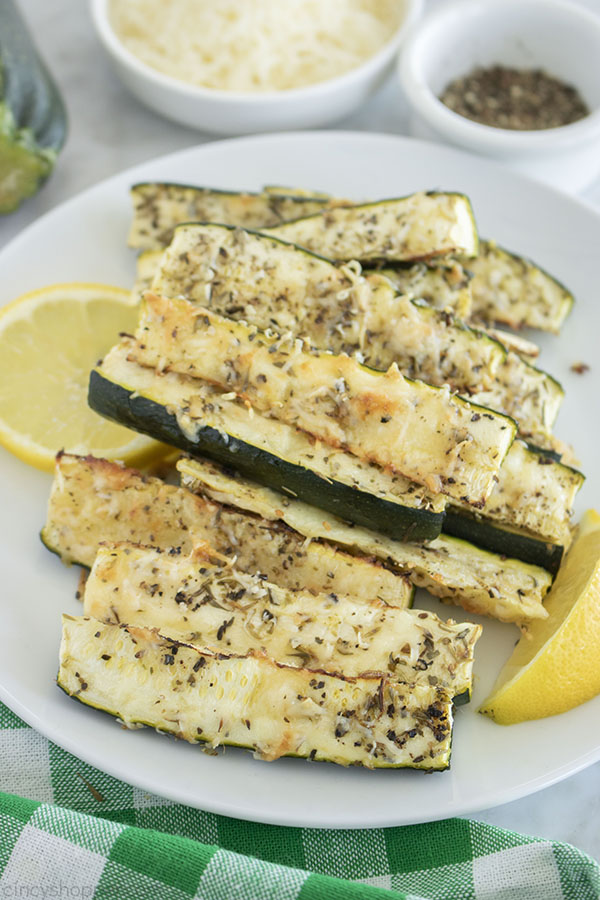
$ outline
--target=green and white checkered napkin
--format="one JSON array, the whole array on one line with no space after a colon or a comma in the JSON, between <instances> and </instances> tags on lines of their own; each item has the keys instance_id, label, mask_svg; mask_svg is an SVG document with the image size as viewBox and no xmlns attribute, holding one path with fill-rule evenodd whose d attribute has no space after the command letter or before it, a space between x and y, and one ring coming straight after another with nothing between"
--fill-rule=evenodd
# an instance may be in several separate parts
<instances>
[{"instance_id":1,"label":"green and white checkered napkin","mask_svg":"<svg viewBox=\"0 0 600 900\"><path fill-rule=\"evenodd\" d=\"M143 792L94 769L47 741L0 704L0 789L7 793L0 794L0 898L57 898L107 900L299 900L421 900L598 900L600 896L600 869L594 861L571 846L523 836L461 818L417 826L355 831L286 828L248 823L181 806Z\"/></svg>"}]
</instances>

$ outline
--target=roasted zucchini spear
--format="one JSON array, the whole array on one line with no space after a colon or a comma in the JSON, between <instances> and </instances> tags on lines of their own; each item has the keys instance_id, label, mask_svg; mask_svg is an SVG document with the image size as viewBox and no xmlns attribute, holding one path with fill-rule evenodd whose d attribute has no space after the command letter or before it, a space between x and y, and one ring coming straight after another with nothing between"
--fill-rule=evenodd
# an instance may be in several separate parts
<instances>
[{"instance_id":1,"label":"roasted zucchini spear","mask_svg":"<svg viewBox=\"0 0 600 900\"><path fill-rule=\"evenodd\" d=\"M236 192L165 182L149 182L134 185L131 189L134 216L129 235L129 245L135 248L145 250L159 249L169 244L174 228L183 222L195 221L216 222L250 228L267 227L317 211L330 204L329 198L269 193Z\"/></svg>"},{"instance_id":2,"label":"roasted zucchini spear","mask_svg":"<svg viewBox=\"0 0 600 900\"><path fill-rule=\"evenodd\" d=\"M269 760L292 756L374 768L398 768L445 769L449 766L453 707L448 693L429 685L403 685L383 675L348 678L281 665L261 655L233 656L198 649L159 634L156 630L133 626L106 624L90 618L64 616L58 684L65 692L81 702L114 715L128 728L144 724L191 742L203 741L213 748L224 744L252 749L258 758Z\"/></svg>"},{"instance_id":3,"label":"roasted zucchini spear","mask_svg":"<svg viewBox=\"0 0 600 900\"><path fill-rule=\"evenodd\" d=\"M175 373L165 373L158 379L154 371L128 360L133 343L125 337L90 375L89 404L99 413L143 433L149 433L184 451L209 457L238 469L259 482L304 499L339 516L390 535L397 539L424 540L436 537L441 531L446 501L442 494L432 495L426 488L342 450L315 440L305 432L279 421L257 413L250 414L243 402L224 395L207 383Z\"/></svg>"},{"instance_id":4,"label":"roasted zucchini spear","mask_svg":"<svg viewBox=\"0 0 600 900\"><path fill-rule=\"evenodd\" d=\"M550 435L564 394L556 379L526 362L485 333L470 328L447 311L438 310L414 298L423 297L436 272L437 281L452 269L427 270L430 278L403 285L411 296L399 296L386 274L363 274L351 265L336 265L299 247L252 232L215 225L186 225L176 228L172 243L161 259L151 286L154 292L169 297L184 296L224 316L243 320L262 329L270 328L307 337L312 344L320 349L359 355L369 367L385 370L395 362L403 374L437 386L446 385L476 403L505 413L518 420L521 434L543 441ZM148 281L147 260L142 262L143 283Z\"/></svg>"},{"instance_id":5,"label":"roasted zucchini spear","mask_svg":"<svg viewBox=\"0 0 600 900\"><path fill-rule=\"evenodd\" d=\"M127 541L150 544L163 549L179 548L186 555L202 542L207 542L224 555L236 557L236 568L244 572L261 572L281 588L350 595L365 602L378 598L392 606L405 607L412 604L413 588L408 579L369 556L344 552L330 543L307 540L284 525L212 503L188 491L105 460L60 454L48 506L47 520L41 535L43 543L66 563L92 567L100 543Z\"/></svg>"},{"instance_id":6,"label":"roasted zucchini spear","mask_svg":"<svg viewBox=\"0 0 600 900\"><path fill-rule=\"evenodd\" d=\"M254 327L215 314L184 299L168 299L147 293L131 356L140 364L201 378L242 399L257 410L308 432L331 446L343 446L358 457L376 463L427 487L431 493L442 493L481 508L491 492L498 471L516 433L516 423L508 417L477 406L451 394L448 386L439 388L405 378L394 364L384 373L366 367L353 358L316 350L300 339L261 332Z\"/></svg>"},{"instance_id":7,"label":"roasted zucchini spear","mask_svg":"<svg viewBox=\"0 0 600 900\"><path fill-rule=\"evenodd\" d=\"M418 263L392 269L380 269L372 273L367 270L363 273L367 281L373 273L385 277L400 294L423 300L435 309L449 311L465 321L469 318L471 306L470 276L458 262L453 261L446 264L430 265ZM137 257L134 293L140 299L144 292L153 287L153 282L165 258L165 248L143 250ZM516 340L526 356L537 356L539 351L533 344L503 332L503 338L496 339L506 344L508 340ZM324 258L277 238L262 234L263 241L271 241L273 246L288 245L309 256L314 256L327 262ZM179 231L194 227L190 225L179 224L173 231L171 246ZM197 228L231 228L231 226L203 225ZM217 262L222 265L225 258L222 253ZM271 255L269 270L274 263ZM270 297L275 302L279 298ZM257 267L256 274L261 271Z\"/></svg>"},{"instance_id":8,"label":"roasted zucchini spear","mask_svg":"<svg viewBox=\"0 0 600 900\"><path fill-rule=\"evenodd\" d=\"M567 288L533 262L499 247L492 241L481 241L478 258L468 261L467 265L474 275L471 283L472 297L472 317L485 324L496 322L518 328L525 326L551 332L557 334L573 306L574 298Z\"/></svg>"},{"instance_id":9,"label":"roasted zucchini spear","mask_svg":"<svg viewBox=\"0 0 600 900\"><path fill-rule=\"evenodd\" d=\"M134 217L129 236L129 245L144 251L167 246L177 225L190 221L212 222L265 230L293 220L282 237L333 258L366 260L408 261L426 259L456 253L469 257L477 253L477 232L470 203L464 195L449 193L414 194L408 197L350 207L347 202L319 196L296 196L266 192L261 194L239 193L168 183L146 183L132 186ZM320 218L320 210L333 213L333 218Z\"/></svg>"},{"instance_id":10,"label":"roasted zucchini spear","mask_svg":"<svg viewBox=\"0 0 600 900\"><path fill-rule=\"evenodd\" d=\"M381 467L364 462L342 450L331 448L289 425L248 410L239 399L226 398L208 384L171 372L157 378L153 371L128 360L130 339L125 338L90 376L90 403L99 413L195 455L203 455L230 466L262 484L301 498L342 518L400 540L431 540L443 531L491 551L542 566L554 573L570 540L570 517L575 495L583 480L581 473L520 442L513 442L484 511L473 516L468 504L445 506L445 499Z\"/></svg>"},{"instance_id":11,"label":"roasted zucchini spear","mask_svg":"<svg viewBox=\"0 0 600 900\"><path fill-rule=\"evenodd\" d=\"M291 499L241 477L234 477L213 464L201 460L182 459L177 464L184 485L217 502L261 516L266 521L282 521L307 539L324 539L351 551L374 556L407 573L415 585L424 588L441 599L458 603L468 611L492 616L503 621L525 623L531 619L547 617L542 601L552 581L551 575L542 568L487 552L464 541L442 534L439 538L424 545L397 542L373 531L348 525L335 517L295 499Z\"/></svg>"},{"instance_id":12,"label":"roasted zucchini spear","mask_svg":"<svg viewBox=\"0 0 600 900\"><path fill-rule=\"evenodd\" d=\"M484 514L491 524L503 524L545 541L569 547L571 540L571 514L576 495L585 480L581 472L560 462L549 453L517 440L512 445L498 474L498 481L485 506ZM467 503L453 505L468 511Z\"/></svg>"},{"instance_id":13,"label":"roasted zucchini spear","mask_svg":"<svg viewBox=\"0 0 600 900\"><path fill-rule=\"evenodd\" d=\"M476 256L478 251L478 235L470 202L464 194L430 192L346 207L342 206L325 209L299 219L268 228L261 228L266 232L336 260L357 260L363 263L420 261L451 255Z\"/></svg>"},{"instance_id":14,"label":"roasted zucchini spear","mask_svg":"<svg viewBox=\"0 0 600 900\"><path fill-rule=\"evenodd\" d=\"M352 677L377 673L405 682L440 686L453 696L469 699L472 679L473 651L482 627L467 623L443 622L434 613L393 607L378 599L360 600L331 593L312 594L306 591L290 591L268 582L260 576L240 572L233 561L216 554L208 545L197 547L190 555L127 543L100 546L85 588L84 614L108 622L151 627L184 643L228 653L263 652L273 660L287 665L317 669Z\"/></svg>"},{"instance_id":15,"label":"roasted zucchini spear","mask_svg":"<svg viewBox=\"0 0 600 900\"><path fill-rule=\"evenodd\" d=\"M343 594L366 600L377 597L395 606L410 605L410 592L402 574L434 595L463 605L466 609L510 621L525 622L534 617L546 617L541 601L552 580L545 570L483 551L465 542L444 536L425 546L397 542L362 528L348 526L333 516L241 479L232 479L206 463L183 459L178 465L185 483L203 497L102 460L64 455L59 460L41 540L67 563L76 562L91 567L101 541L151 543L162 548L179 547L188 554L199 541L206 541L223 554L236 557L236 566L245 572L261 571L279 586ZM208 493L221 500L208 502Z\"/></svg>"}]
</instances>

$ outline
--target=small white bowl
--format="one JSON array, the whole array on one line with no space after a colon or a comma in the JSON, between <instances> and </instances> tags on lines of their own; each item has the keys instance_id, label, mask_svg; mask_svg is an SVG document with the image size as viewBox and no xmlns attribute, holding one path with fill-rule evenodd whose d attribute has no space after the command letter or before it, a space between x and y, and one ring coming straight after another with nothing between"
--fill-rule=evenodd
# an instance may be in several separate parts
<instances>
[{"instance_id":1,"label":"small white bowl","mask_svg":"<svg viewBox=\"0 0 600 900\"><path fill-rule=\"evenodd\" d=\"M230 135L314 127L343 118L361 105L391 67L406 32L419 16L423 0L403 0L404 18L391 40L373 56L359 66L340 76L302 88L280 91L248 93L216 90L194 86L161 73L141 61L125 47L112 28L108 13L108 0L92 0L91 6L94 25L103 46L123 83L139 100L158 113L181 124L203 131Z\"/></svg>"},{"instance_id":2,"label":"small white bowl","mask_svg":"<svg viewBox=\"0 0 600 900\"><path fill-rule=\"evenodd\" d=\"M410 106L410 130L416 136L446 142L509 164L522 172L567 191L577 192L589 185L600 174L600 17L569 0L453 0L428 16L408 35L399 63L400 82ZM482 125L453 112L438 99L449 82L479 66L488 67L494 64L525 69L540 68L577 88L590 109L590 115L567 126L536 131L517 131Z\"/></svg>"}]
</instances>

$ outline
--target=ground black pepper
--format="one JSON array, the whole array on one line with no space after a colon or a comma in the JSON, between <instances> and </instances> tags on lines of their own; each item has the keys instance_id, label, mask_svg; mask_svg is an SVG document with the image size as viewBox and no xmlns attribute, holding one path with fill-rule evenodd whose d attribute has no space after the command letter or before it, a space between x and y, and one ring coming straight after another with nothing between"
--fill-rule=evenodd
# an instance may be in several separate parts
<instances>
[{"instance_id":1,"label":"ground black pepper","mask_svg":"<svg viewBox=\"0 0 600 900\"><path fill-rule=\"evenodd\" d=\"M564 126L587 116L591 112L575 88L539 69L522 70L496 65L489 68L476 68L470 73L451 82L440 96L440 100L453 111L478 123L500 128L516 130L538 130Z\"/></svg>"}]
</instances>

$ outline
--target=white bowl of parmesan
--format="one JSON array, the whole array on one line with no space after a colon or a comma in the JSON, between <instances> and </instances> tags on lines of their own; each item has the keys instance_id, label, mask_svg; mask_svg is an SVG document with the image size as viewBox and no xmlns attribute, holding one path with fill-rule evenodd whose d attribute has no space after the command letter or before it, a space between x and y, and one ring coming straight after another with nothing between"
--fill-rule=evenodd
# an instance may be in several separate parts
<instances>
[{"instance_id":1,"label":"white bowl of parmesan","mask_svg":"<svg viewBox=\"0 0 600 900\"><path fill-rule=\"evenodd\" d=\"M236 134L315 127L341 119L359 107L388 72L406 33L422 11L422 0L221 0L217 3L201 0L91 0L92 16L97 33L123 84L144 104L167 118L202 131L223 134Z\"/></svg>"}]
</instances>

